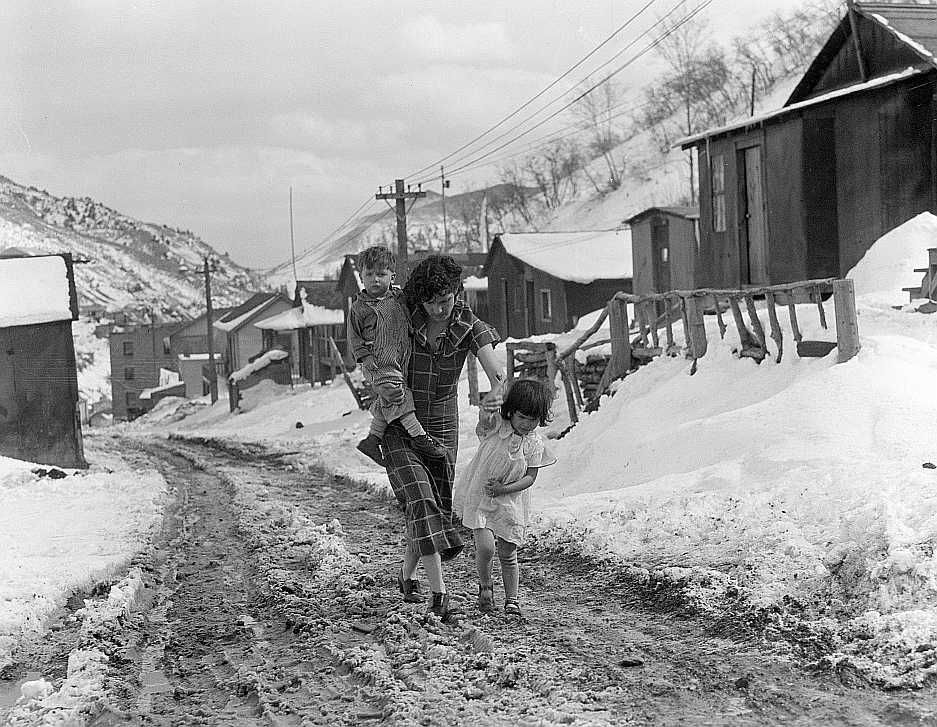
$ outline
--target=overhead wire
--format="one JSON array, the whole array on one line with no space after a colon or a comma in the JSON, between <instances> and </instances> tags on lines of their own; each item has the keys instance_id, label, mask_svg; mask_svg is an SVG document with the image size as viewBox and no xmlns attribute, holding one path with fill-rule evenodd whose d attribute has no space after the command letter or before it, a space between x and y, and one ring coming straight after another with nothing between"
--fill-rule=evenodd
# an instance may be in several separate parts
<instances>
[{"instance_id":1,"label":"overhead wire","mask_svg":"<svg viewBox=\"0 0 937 727\"><path fill-rule=\"evenodd\" d=\"M583 98L588 94L619 73L662 42L670 35L708 6L713 0L705 0L701 4L667 31L635 55L578 96L570 101L548 117L542 120L527 130L488 152L468 161L460 167L450 170L449 175L465 170L469 165L473 165L503 149L534 130L542 126Z\"/></svg>"},{"instance_id":2,"label":"overhead wire","mask_svg":"<svg viewBox=\"0 0 937 727\"><path fill-rule=\"evenodd\" d=\"M565 97L561 95L552 99L519 122L471 152L458 156L454 163L458 162L473 154L477 154L519 129ZM651 34L655 28L666 22L687 0L679 0L670 10L604 62L592 70L590 74L598 71L609 65L641 40ZM572 102L568 103L523 133L511 140L512 142L541 126L548 121L553 119L625 67L623 66L581 94ZM670 31L674 30L695 13L692 13L678 21ZM431 176L420 180L416 183L426 183L436 178ZM579 84L575 84L564 92L564 94L574 89ZM459 152L453 152L450 157L454 156ZM708 0L707 4L713 0Z\"/></svg>"},{"instance_id":3,"label":"overhead wire","mask_svg":"<svg viewBox=\"0 0 937 727\"><path fill-rule=\"evenodd\" d=\"M611 33L611 34L577 62L530 99L493 125L454 151L438 160L421 168L404 178L413 178L441 164L472 145L497 128L515 116L547 92L584 63L619 34L648 9L656 0L648 0L648 2Z\"/></svg>"}]
</instances>

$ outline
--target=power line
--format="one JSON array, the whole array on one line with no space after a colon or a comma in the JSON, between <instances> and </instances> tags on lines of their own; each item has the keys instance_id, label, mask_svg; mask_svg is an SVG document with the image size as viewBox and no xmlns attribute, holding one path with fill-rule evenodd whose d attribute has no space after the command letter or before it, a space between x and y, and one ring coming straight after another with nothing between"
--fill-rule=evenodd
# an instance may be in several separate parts
<instances>
[{"instance_id":1,"label":"power line","mask_svg":"<svg viewBox=\"0 0 937 727\"><path fill-rule=\"evenodd\" d=\"M453 164L473 154L477 154L483 150L517 130L562 99L562 95L554 98L513 126L487 142L471 153L461 155ZM681 0L676 5L649 27L618 51L610 58L592 70L593 73L607 66L636 44L640 40L648 35L658 26L663 24L680 7L685 4L686 0ZM530 129L511 140L512 142L554 118L573 104L569 103L538 123ZM577 101L603 83L616 73L623 69L623 67L617 70L579 96L573 103ZM693 15L691 15L682 19L673 29ZM575 88L578 83L567 89L567 92ZM421 184L429 181L420 179ZM493 151L501 150L502 146ZM459 151L449 155L454 156Z\"/></svg>"},{"instance_id":2,"label":"power line","mask_svg":"<svg viewBox=\"0 0 937 727\"><path fill-rule=\"evenodd\" d=\"M661 43L665 39L710 4L713 0L706 0L658 38L598 82L558 110L529 129L516 136L492 150L470 160L460 167L450 170L451 174L465 169L492 155L548 122L567 109L640 58Z\"/></svg>"},{"instance_id":3,"label":"power line","mask_svg":"<svg viewBox=\"0 0 937 727\"><path fill-rule=\"evenodd\" d=\"M406 178L413 178L432 168L442 164L456 154L466 149L492 131L496 129L539 98L586 61L626 28L652 5L657 0L649 0L641 9L634 14L603 41L538 93L497 123L451 153L405 177Z\"/></svg>"}]
</instances>

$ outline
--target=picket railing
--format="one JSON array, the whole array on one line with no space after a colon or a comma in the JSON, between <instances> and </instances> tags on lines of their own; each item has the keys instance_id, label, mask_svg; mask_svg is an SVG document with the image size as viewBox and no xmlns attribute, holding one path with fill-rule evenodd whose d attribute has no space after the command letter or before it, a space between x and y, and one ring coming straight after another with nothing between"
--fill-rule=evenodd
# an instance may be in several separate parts
<instances>
[{"instance_id":1,"label":"picket railing","mask_svg":"<svg viewBox=\"0 0 937 727\"><path fill-rule=\"evenodd\" d=\"M558 350L553 342L522 341L505 345L508 381L518 374L535 371L553 381L558 371L562 378L571 424L575 424L584 405L584 398L577 371L576 352L610 343L611 355L591 400L595 404L613 381L660 355L678 355L682 350L674 342L673 326L680 322L684 332L683 355L693 360L690 373L696 373L698 359L705 355L708 345L703 315L708 312L716 316L721 339L728 329L723 313L731 312L739 338L739 355L761 362L769 353L767 338L773 339L777 363L782 360L785 345L776 306L786 307L796 351L799 356L824 356L837 346L840 363L851 358L860 350L853 281L828 278L778 285L735 289L700 289L640 295L619 292L612 297L595 322L565 349ZM817 305L821 327L828 328L823 298L832 293L837 342L803 340L794 304L807 302ZM766 301L767 327L763 324L755 304L756 296ZM602 327L607 318L609 322L609 339L589 341ZM627 308L629 302L634 307L635 321L630 323ZM746 325L742 306L749 317Z\"/></svg>"}]
</instances>

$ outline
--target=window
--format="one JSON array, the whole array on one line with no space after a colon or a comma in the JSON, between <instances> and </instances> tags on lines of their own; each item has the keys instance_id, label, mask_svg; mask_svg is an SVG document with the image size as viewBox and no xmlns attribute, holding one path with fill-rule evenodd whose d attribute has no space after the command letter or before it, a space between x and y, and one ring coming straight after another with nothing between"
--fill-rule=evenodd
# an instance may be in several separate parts
<instances>
[{"instance_id":1,"label":"window","mask_svg":"<svg viewBox=\"0 0 937 727\"><path fill-rule=\"evenodd\" d=\"M163 351L164 355L171 355L171 342L169 337L165 337L162 339Z\"/></svg>"},{"instance_id":2,"label":"window","mask_svg":"<svg viewBox=\"0 0 937 727\"><path fill-rule=\"evenodd\" d=\"M660 249L660 263L667 263L669 260L669 247L663 245Z\"/></svg>"},{"instance_id":3,"label":"window","mask_svg":"<svg viewBox=\"0 0 937 727\"><path fill-rule=\"evenodd\" d=\"M722 232L726 230L725 176L724 155L717 155L711 158L711 197L713 230L717 232Z\"/></svg>"},{"instance_id":4,"label":"window","mask_svg":"<svg viewBox=\"0 0 937 727\"><path fill-rule=\"evenodd\" d=\"M135 377L135 372L133 367L128 367L124 369L124 380L133 380Z\"/></svg>"},{"instance_id":5,"label":"window","mask_svg":"<svg viewBox=\"0 0 937 727\"><path fill-rule=\"evenodd\" d=\"M123 354L125 356L134 356L134 342L131 340L127 340L122 342Z\"/></svg>"},{"instance_id":6,"label":"window","mask_svg":"<svg viewBox=\"0 0 937 727\"><path fill-rule=\"evenodd\" d=\"M131 408L135 403L135 396L136 396L134 392L125 392L125 403L126 407Z\"/></svg>"},{"instance_id":7,"label":"window","mask_svg":"<svg viewBox=\"0 0 937 727\"><path fill-rule=\"evenodd\" d=\"M540 291L541 303L541 316L543 320L552 320L552 302L551 291L547 289L543 289Z\"/></svg>"}]
</instances>

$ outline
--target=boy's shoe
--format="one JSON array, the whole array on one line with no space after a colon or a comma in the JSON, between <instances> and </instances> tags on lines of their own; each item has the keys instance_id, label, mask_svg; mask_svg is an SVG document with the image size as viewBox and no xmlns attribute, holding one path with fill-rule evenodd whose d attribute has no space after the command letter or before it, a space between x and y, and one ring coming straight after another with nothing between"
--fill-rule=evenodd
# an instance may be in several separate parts
<instances>
[{"instance_id":1,"label":"boy's shoe","mask_svg":"<svg viewBox=\"0 0 937 727\"><path fill-rule=\"evenodd\" d=\"M493 584L479 584L478 606L479 610L486 613L493 612L495 608Z\"/></svg>"},{"instance_id":2,"label":"boy's shoe","mask_svg":"<svg viewBox=\"0 0 937 727\"><path fill-rule=\"evenodd\" d=\"M403 576L403 569L402 566L397 575L397 584L405 602L420 602L423 600L419 593L420 589L419 582L413 579L405 579Z\"/></svg>"},{"instance_id":3,"label":"boy's shoe","mask_svg":"<svg viewBox=\"0 0 937 727\"><path fill-rule=\"evenodd\" d=\"M374 461L381 467L385 467L386 463L381 450L381 440L373 434L370 434L357 444L356 449Z\"/></svg>"},{"instance_id":4,"label":"boy's shoe","mask_svg":"<svg viewBox=\"0 0 937 727\"><path fill-rule=\"evenodd\" d=\"M450 601L448 592L444 593L432 592L432 601L429 611L444 621L449 616L449 601Z\"/></svg>"},{"instance_id":5,"label":"boy's shoe","mask_svg":"<svg viewBox=\"0 0 937 727\"><path fill-rule=\"evenodd\" d=\"M522 612L517 601L511 600L506 600L504 607L504 612L507 616L520 617L522 616Z\"/></svg>"},{"instance_id":6,"label":"boy's shoe","mask_svg":"<svg viewBox=\"0 0 937 727\"><path fill-rule=\"evenodd\" d=\"M413 450L419 454L432 458L442 458L446 456L446 450L444 446L428 434L422 434L411 438Z\"/></svg>"}]
</instances>

